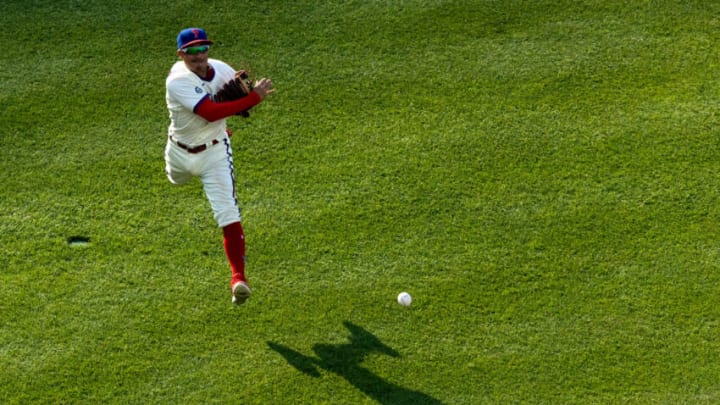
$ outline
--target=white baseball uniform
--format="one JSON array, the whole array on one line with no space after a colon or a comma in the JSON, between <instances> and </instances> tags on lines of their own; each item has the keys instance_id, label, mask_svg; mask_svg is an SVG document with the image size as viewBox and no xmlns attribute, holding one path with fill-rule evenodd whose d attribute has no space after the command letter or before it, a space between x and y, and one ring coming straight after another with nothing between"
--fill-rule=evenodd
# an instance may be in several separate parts
<instances>
[{"instance_id":1,"label":"white baseball uniform","mask_svg":"<svg viewBox=\"0 0 720 405\"><path fill-rule=\"evenodd\" d=\"M221 228L235 222L241 222L241 216L236 197L233 160L230 140L227 134L226 119L210 122L193 112L196 106L207 97L214 95L223 85L234 77L234 69L222 61L209 58L208 62L216 72L210 81L203 80L187 68L182 60L174 64L166 81L166 101L171 121L168 131L168 140L165 151L166 173L172 183L182 185L189 181L195 175L201 179L205 193L211 205L215 219Z\"/></svg>"}]
</instances>

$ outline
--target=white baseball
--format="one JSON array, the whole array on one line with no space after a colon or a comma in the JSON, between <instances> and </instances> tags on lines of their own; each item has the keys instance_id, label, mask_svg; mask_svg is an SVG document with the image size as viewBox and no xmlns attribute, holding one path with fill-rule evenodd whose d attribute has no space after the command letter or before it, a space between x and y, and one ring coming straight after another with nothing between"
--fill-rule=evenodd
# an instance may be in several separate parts
<instances>
[{"instance_id":1,"label":"white baseball","mask_svg":"<svg viewBox=\"0 0 720 405\"><path fill-rule=\"evenodd\" d=\"M406 292L402 292L398 295L397 300L399 304L406 307L410 306L412 302L412 298L410 294Z\"/></svg>"}]
</instances>

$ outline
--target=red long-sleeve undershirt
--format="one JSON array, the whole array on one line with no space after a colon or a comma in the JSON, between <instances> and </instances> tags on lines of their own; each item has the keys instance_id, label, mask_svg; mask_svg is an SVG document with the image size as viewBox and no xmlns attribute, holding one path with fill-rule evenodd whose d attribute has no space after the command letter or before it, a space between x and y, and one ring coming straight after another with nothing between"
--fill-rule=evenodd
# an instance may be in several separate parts
<instances>
[{"instance_id":1,"label":"red long-sleeve undershirt","mask_svg":"<svg viewBox=\"0 0 720 405\"><path fill-rule=\"evenodd\" d=\"M213 101L208 97L205 98L195 107L194 112L206 120L212 122L235 115L243 111L245 111L260 103L262 99L260 97L257 93L253 91L247 96L237 100L217 103Z\"/></svg>"}]
</instances>

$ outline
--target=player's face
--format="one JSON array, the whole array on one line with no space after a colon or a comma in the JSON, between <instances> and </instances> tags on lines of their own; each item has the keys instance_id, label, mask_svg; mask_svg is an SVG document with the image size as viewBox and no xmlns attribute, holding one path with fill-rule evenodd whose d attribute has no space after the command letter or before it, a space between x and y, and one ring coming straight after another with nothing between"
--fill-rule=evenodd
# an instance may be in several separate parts
<instances>
[{"instance_id":1,"label":"player's face","mask_svg":"<svg viewBox=\"0 0 720 405\"><path fill-rule=\"evenodd\" d=\"M179 49L178 54L190 71L203 76L206 75L208 66L208 60L209 46L201 46L199 47L195 47L187 48L192 51L186 52Z\"/></svg>"}]
</instances>

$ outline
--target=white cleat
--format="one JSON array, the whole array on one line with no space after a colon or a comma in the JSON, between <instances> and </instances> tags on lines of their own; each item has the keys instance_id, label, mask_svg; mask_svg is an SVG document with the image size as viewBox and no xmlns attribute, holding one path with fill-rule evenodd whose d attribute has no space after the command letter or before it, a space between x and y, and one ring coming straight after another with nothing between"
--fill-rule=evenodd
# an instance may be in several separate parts
<instances>
[{"instance_id":1,"label":"white cleat","mask_svg":"<svg viewBox=\"0 0 720 405\"><path fill-rule=\"evenodd\" d=\"M245 303L251 294L251 290L245 282L239 281L234 284L232 288L232 303L236 305L241 305Z\"/></svg>"}]
</instances>

